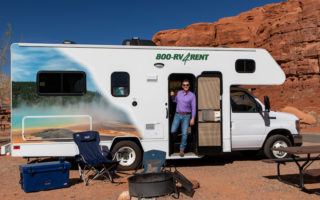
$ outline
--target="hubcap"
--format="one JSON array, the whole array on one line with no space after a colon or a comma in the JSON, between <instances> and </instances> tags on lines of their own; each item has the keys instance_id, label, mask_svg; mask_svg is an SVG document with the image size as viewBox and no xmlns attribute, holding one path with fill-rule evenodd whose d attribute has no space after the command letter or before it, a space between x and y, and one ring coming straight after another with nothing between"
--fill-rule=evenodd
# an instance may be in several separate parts
<instances>
[{"instance_id":1,"label":"hubcap","mask_svg":"<svg viewBox=\"0 0 320 200\"><path fill-rule=\"evenodd\" d=\"M116 153L116 158L120 165L125 166L129 166L133 164L136 159L136 154L134 150L130 147L121 147Z\"/></svg>"},{"instance_id":2,"label":"hubcap","mask_svg":"<svg viewBox=\"0 0 320 200\"><path fill-rule=\"evenodd\" d=\"M288 144L285 142L281 140L279 140L275 142L274 143L272 147L272 148L287 147L288 147ZM277 158L284 158L287 154L287 153L280 151L272 150L273 155Z\"/></svg>"}]
</instances>

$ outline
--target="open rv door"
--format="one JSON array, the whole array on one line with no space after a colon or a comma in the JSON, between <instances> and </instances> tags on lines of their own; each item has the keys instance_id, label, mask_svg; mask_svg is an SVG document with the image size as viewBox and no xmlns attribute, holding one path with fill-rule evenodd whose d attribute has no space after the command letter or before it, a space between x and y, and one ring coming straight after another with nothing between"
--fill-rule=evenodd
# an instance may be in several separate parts
<instances>
[{"instance_id":1,"label":"open rv door","mask_svg":"<svg viewBox=\"0 0 320 200\"><path fill-rule=\"evenodd\" d=\"M222 151L222 88L222 84L221 80L222 78L222 74L218 72L206 72L197 77L197 115L198 113L197 124L198 131L197 138L197 150L200 155L209 155L213 153L220 152Z\"/></svg>"}]
</instances>

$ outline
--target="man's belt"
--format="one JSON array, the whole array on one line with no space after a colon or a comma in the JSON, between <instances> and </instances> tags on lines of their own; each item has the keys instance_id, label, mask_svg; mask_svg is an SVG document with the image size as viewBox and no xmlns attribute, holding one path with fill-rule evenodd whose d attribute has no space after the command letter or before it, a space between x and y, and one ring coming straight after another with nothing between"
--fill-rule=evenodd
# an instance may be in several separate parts
<instances>
[{"instance_id":1,"label":"man's belt","mask_svg":"<svg viewBox=\"0 0 320 200\"><path fill-rule=\"evenodd\" d=\"M175 112L178 114L183 115L188 115L192 113L190 112Z\"/></svg>"}]
</instances>

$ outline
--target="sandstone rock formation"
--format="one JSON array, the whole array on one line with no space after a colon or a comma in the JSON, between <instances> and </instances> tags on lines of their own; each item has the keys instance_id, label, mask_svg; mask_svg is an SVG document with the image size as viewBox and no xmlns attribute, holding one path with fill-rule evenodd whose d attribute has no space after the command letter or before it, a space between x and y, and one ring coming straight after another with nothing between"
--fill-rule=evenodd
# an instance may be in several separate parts
<instances>
[{"instance_id":1,"label":"sandstone rock formation","mask_svg":"<svg viewBox=\"0 0 320 200\"><path fill-rule=\"evenodd\" d=\"M287 106L285 107L279 111L284 112L285 112L293 114L297 116L300 120L301 124L311 125L316 123L316 121L315 117L309 114L307 114L303 112L296 108L289 106Z\"/></svg>"},{"instance_id":2,"label":"sandstone rock formation","mask_svg":"<svg viewBox=\"0 0 320 200\"><path fill-rule=\"evenodd\" d=\"M219 46L230 47L248 47L263 48L267 49L281 66L286 74L286 81L282 86L262 87L256 87L255 93L259 98L268 93L270 97L273 109L279 109L288 105L296 107L303 111L312 115L316 118L318 125L320 125L320 0L289 0L285 2L269 4L261 7L256 8L233 17L224 18L212 23L197 23L178 30L167 30L158 32L154 35L153 40L157 45L172 46L206 46L215 47Z\"/></svg>"},{"instance_id":3,"label":"sandstone rock formation","mask_svg":"<svg viewBox=\"0 0 320 200\"><path fill-rule=\"evenodd\" d=\"M0 71L0 106L3 105L9 106L11 101L10 100L11 97L10 96L11 92L10 94L10 78L4 74L3 75Z\"/></svg>"}]
</instances>

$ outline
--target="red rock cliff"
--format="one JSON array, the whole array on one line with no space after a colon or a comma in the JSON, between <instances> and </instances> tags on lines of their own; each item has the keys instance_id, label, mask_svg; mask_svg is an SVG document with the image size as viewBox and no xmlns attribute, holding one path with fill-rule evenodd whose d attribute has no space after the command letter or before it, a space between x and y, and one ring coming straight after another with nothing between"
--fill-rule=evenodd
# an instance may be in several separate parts
<instances>
[{"instance_id":1,"label":"red rock cliff","mask_svg":"<svg viewBox=\"0 0 320 200\"><path fill-rule=\"evenodd\" d=\"M282 86L260 87L255 90L255 93L259 98L266 94L270 96L273 109L280 109L287 105L296 107L303 111L312 115L317 119L317 124L320 125L320 22L320 0L290 0L285 2L265 5L240 14L237 16L224 18L212 23L201 23L193 24L182 29L160 31L154 35L153 40L157 45L168 46L206 46L215 47L219 46L234 47L251 47L264 48L268 50L286 73L286 81Z\"/></svg>"}]
</instances>

